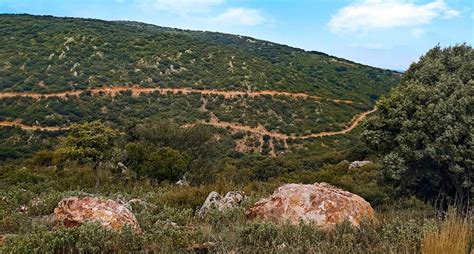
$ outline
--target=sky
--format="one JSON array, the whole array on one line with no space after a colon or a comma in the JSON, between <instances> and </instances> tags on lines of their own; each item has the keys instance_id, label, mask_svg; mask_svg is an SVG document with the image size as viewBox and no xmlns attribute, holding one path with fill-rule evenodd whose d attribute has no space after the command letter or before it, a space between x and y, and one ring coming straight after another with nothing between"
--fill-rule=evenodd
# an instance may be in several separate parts
<instances>
[{"instance_id":1,"label":"sky","mask_svg":"<svg viewBox=\"0 0 474 254\"><path fill-rule=\"evenodd\" d=\"M436 45L447 46L465 42L472 45L474 40L474 0L62 0L0 0L0 13L27 13L32 14L92 18L111 20L128 20L144 22L162 26L198 30L215 31L248 36L310 50L318 51L377 67L396 70L405 70L425 52Z\"/></svg>"}]
</instances>

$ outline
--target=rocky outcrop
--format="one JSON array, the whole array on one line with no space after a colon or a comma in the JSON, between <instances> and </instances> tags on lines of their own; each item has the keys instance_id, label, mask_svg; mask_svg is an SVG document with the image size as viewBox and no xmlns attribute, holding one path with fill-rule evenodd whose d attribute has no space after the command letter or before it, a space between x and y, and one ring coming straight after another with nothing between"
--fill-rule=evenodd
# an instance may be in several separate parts
<instances>
[{"instance_id":1,"label":"rocky outcrop","mask_svg":"<svg viewBox=\"0 0 474 254\"><path fill-rule=\"evenodd\" d=\"M246 195L242 192L234 191L229 192L223 197L218 193L214 191L208 195L208 196L200 209L198 213L199 216L203 216L209 211L213 209L216 209L220 211L234 207L239 204L244 200L245 196Z\"/></svg>"},{"instance_id":2,"label":"rocky outcrop","mask_svg":"<svg viewBox=\"0 0 474 254\"><path fill-rule=\"evenodd\" d=\"M349 169L355 168L359 168L366 165L371 164L373 163L370 161L355 161L353 162L349 165Z\"/></svg>"},{"instance_id":3,"label":"rocky outcrop","mask_svg":"<svg viewBox=\"0 0 474 254\"><path fill-rule=\"evenodd\" d=\"M251 218L260 218L276 222L289 222L295 224L301 221L310 222L325 229L332 228L337 224L347 220L354 226L359 226L360 222L365 218L370 219L374 219L374 212L370 204L361 197L346 191L344 191L326 183L316 183L312 185L296 184L287 184L280 187L269 197L260 200L251 208L247 212L247 216Z\"/></svg>"},{"instance_id":4,"label":"rocky outcrop","mask_svg":"<svg viewBox=\"0 0 474 254\"><path fill-rule=\"evenodd\" d=\"M57 207L54 210L54 220L57 225L63 225L67 227L73 227L78 226L86 222L99 222L102 226L110 229L119 231L124 228L125 225L129 225L137 233L141 232L140 227L134 215L127 207L120 203L109 199L105 199L90 197L78 198L80 197L70 197L64 199L59 202Z\"/></svg>"}]
</instances>

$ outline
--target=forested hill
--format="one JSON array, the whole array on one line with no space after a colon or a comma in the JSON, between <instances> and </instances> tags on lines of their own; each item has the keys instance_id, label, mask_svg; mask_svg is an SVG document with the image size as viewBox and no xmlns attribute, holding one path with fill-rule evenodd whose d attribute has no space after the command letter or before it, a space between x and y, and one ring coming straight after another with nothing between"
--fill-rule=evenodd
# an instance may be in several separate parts
<instances>
[{"instance_id":1,"label":"forested hill","mask_svg":"<svg viewBox=\"0 0 474 254\"><path fill-rule=\"evenodd\" d=\"M68 18L59 18L48 16L14 15L0 15L0 91L34 91L43 93L72 90L76 90L113 85L126 85L203 88L230 90L272 90L302 92L333 98L348 99L361 102L370 103L397 83L400 76L394 72L366 66L318 52L307 51L247 37L218 33L174 29L134 22L118 21L114 22L88 19Z\"/></svg>"}]
</instances>

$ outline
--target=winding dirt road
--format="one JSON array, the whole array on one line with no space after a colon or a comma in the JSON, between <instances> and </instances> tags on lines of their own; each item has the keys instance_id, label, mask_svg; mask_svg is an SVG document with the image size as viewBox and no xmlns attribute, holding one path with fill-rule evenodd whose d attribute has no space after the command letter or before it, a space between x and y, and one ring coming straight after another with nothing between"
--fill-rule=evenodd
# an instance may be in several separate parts
<instances>
[{"instance_id":1,"label":"winding dirt road","mask_svg":"<svg viewBox=\"0 0 474 254\"><path fill-rule=\"evenodd\" d=\"M337 103L352 104L354 101L347 100L324 98L319 96L311 95L304 93L295 93L270 90L248 92L242 91L229 91L210 89L177 88L154 87L150 88L133 86L114 86L112 87L103 87L84 90L79 90L53 93L49 93L19 92L0 92L0 99L16 97L27 97L36 99L40 99L53 97L66 98L70 96L74 96L76 97L85 92L89 92L94 95L105 94L112 96L116 96L123 92L131 91L133 96L137 96L140 94L147 94L155 92L162 94L186 94L221 95L227 98L242 97L240 96L256 97L265 95L276 96L286 96L296 98L331 101Z\"/></svg>"},{"instance_id":2,"label":"winding dirt road","mask_svg":"<svg viewBox=\"0 0 474 254\"><path fill-rule=\"evenodd\" d=\"M267 130L262 126L254 127L243 125L235 124L230 122L226 122L220 121L217 118L213 117L210 122L199 122L201 123L217 127L224 128L229 128L235 130L254 133L262 135L267 135L273 138L285 140L292 138L304 139L325 137L345 134L351 131L359 125L361 121L365 119L368 115L376 111L378 109L374 108L374 109L364 112L355 116L351 121L348 127L340 131L326 132L315 133L306 135L299 136L295 135L289 135L277 132Z\"/></svg>"},{"instance_id":3,"label":"winding dirt road","mask_svg":"<svg viewBox=\"0 0 474 254\"><path fill-rule=\"evenodd\" d=\"M133 86L117 86L113 87L107 87L95 88L87 90L70 91L44 94L29 92L0 92L0 99L16 97L27 97L40 100L46 98L55 97L66 98L70 96L78 96L84 92L89 92L94 95L105 94L112 96L117 96L122 92L131 91L133 96L137 96L143 93L150 93L157 92L161 94L194 94L196 93L206 95L221 95L227 98L231 98L243 96L254 97L266 95L275 96L286 96L294 98L298 98L320 100L326 100L338 103L352 104L353 102L349 100L330 99L303 93L294 93L270 90L249 92L239 91L228 91L208 89L201 90L190 88L164 88L160 87L148 88ZM236 131L243 131L263 135L267 135L273 138L285 140L292 138L306 139L311 138L315 138L338 135L344 134L354 129L364 119L370 114L376 111L376 108L362 113L354 117L350 123L348 123L348 127L340 131L316 133L302 136L290 135L285 134L268 130L262 126L255 127L237 124L229 122L220 121L217 117L213 116L209 122L202 121L200 123L222 128L229 128ZM57 126L49 127L34 125L25 125L18 121L6 121L0 121L0 126L16 126L22 129L32 131L36 130L45 131L52 131L67 130L69 127L61 127ZM188 127L194 124L187 124Z\"/></svg>"},{"instance_id":4,"label":"winding dirt road","mask_svg":"<svg viewBox=\"0 0 474 254\"><path fill-rule=\"evenodd\" d=\"M351 131L359 125L361 121L365 119L368 115L376 111L378 109L374 108L374 109L362 113L353 118L348 127L344 129L339 131L329 132L323 132L300 136L294 135L289 135L277 132L267 130L262 126L254 127L243 125L241 125L229 122L219 121L216 117L212 117L211 121L207 122L203 121L199 122L200 123L217 127L222 128L229 128L236 131L240 131L249 132L261 135L267 135L270 137L277 139L286 140L290 138L300 139L317 138L330 136L341 135L347 133ZM67 130L69 127L46 127L35 125L26 125L21 123L17 121L0 121L0 126L15 126L25 130L35 131L33 130L48 131L52 131ZM193 126L193 124L187 124L182 127L189 127Z\"/></svg>"}]
</instances>

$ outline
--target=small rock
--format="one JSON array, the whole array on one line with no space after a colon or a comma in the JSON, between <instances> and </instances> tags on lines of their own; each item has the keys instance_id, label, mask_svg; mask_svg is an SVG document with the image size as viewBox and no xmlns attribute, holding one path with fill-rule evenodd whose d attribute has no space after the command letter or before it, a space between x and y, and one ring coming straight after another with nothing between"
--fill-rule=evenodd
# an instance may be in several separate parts
<instances>
[{"instance_id":1,"label":"small rock","mask_svg":"<svg viewBox=\"0 0 474 254\"><path fill-rule=\"evenodd\" d=\"M222 200L220 209L226 209L231 208L237 205L237 204L241 204L244 201L245 197L244 193L242 192L234 191L230 191L232 192L228 192Z\"/></svg>"},{"instance_id":2,"label":"small rock","mask_svg":"<svg viewBox=\"0 0 474 254\"><path fill-rule=\"evenodd\" d=\"M165 222L166 224L167 225L174 227L178 227L178 224L168 219L167 218Z\"/></svg>"},{"instance_id":3,"label":"small rock","mask_svg":"<svg viewBox=\"0 0 474 254\"><path fill-rule=\"evenodd\" d=\"M189 182L187 181L186 177L182 177L184 178L176 182L176 185L185 186L189 186Z\"/></svg>"},{"instance_id":4,"label":"small rock","mask_svg":"<svg viewBox=\"0 0 474 254\"><path fill-rule=\"evenodd\" d=\"M242 202L245 198L245 194L242 192L237 191L233 191L229 192L223 197L218 193L214 191L209 194L204 203L200 209L198 213L199 216L203 216L209 211L213 209L216 209L220 211L234 207L237 205L242 203Z\"/></svg>"},{"instance_id":5,"label":"small rock","mask_svg":"<svg viewBox=\"0 0 474 254\"><path fill-rule=\"evenodd\" d=\"M78 198L80 197L70 197L64 199L59 202L57 207L54 210L54 220L57 225L63 225L67 227L75 227L87 222L99 222L103 227L119 231L126 225L129 225L135 232L140 233L141 231L140 227L133 213L124 205L112 200L90 197Z\"/></svg>"},{"instance_id":6,"label":"small rock","mask_svg":"<svg viewBox=\"0 0 474 254\"><path fill-rule=\"evenodd\" d=\"M349 169L355 168L359 168L366 165L371 164L373 163L370 161L355 161L351 163L349 167Z\"/></svg>"},{"instance_id":7,"label":"small rock","mask_svg":"<svg viewBox=\"0 0 474 254\"><path fill-rule=\"evenodd\" d=\"M122 171L127 170L128 170L127 166L125 166L122 162L118 162L117 164L117 168Z\"/></svg>"}]
</instances>

